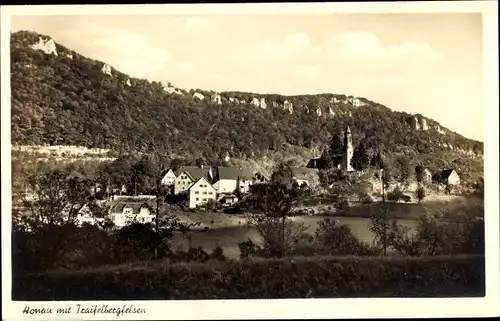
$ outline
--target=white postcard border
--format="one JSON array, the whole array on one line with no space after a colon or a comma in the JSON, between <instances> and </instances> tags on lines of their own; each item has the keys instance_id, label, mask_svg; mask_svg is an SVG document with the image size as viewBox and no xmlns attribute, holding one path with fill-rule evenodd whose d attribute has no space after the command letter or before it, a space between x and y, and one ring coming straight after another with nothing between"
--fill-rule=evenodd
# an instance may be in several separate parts
<instances>
[{"instance_id":1,"label":"white postcard border","mask_svg":"<svg viewBox=\"0 0 500 321\"><path fill-rule=\"evenodd\" d=\"M96 301L80 302L86 306L107 304L113 307L120 307L124 304L146 309L147 314L122 314L121 319L213 319L340 318L451 317L482 316L494 316L499 314L499 263L498 145L498 3L494 1L477 1L445 2L434 1L430 2L368 3L342 3L246 4L191 5L63 6L17 6L1 7L1 109L2 201L2 289L3 320L29 319L38 320L64 318L56 315L22 315L25 305L34 308L64 308L70 304L74 306L79 302L11 302L11 240L11 216L4 213L11 213L10 112L10 15L19 15L104 14L131 15L164 14L262 14L353 13L391 13L482 12L483 16L484 109L484 155L486 246L486 298L421 299L407 298L383 299L297 299L275 300L211 300L189 301ZM106 320L117 319L116 315L80 315L72 314L70 319Z\"/></svg>"}]
</instances>

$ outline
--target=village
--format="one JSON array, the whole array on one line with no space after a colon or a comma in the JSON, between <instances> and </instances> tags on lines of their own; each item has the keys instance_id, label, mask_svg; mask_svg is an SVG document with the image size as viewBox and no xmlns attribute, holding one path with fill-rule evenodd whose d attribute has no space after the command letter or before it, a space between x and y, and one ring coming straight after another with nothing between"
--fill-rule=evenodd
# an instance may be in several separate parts
<instances>
[{"instance_id":1,"label":"village","mask_svg":"<svg viewBox=\"0 0 500 321\"><path fill-rule=\"evenodd\" d=\"M195 166L181 166L177 168L168 168L163 171L160 178L161 187L167 189L167 194L177 200L184 200L190 210L197 210L206 211L207 205L214 204L223 208L229 208L242 201L251 191L252 186L273 181L283 184L289 188L296 187L307 188L317 181L321 164L321 158L314 158L302 167L290 167L288 175L266 177L260 173L253 173L245 168L222 166L206 166L202 164ZM156 215L154 207L156 195L138 195L134 193L128 193L126 186L119 188L111 188L107 185L105 193L107 197L100 202L107 205L109 210L109 217L117 229L123 227L133 222L148 223L154 222ZM436 173L432 173L425 167L422 174L423 183L428 184L437 183L436 187L441 189L460 185L460 177L454 169L443 169ZM355 175L360 175L351 164L353 156L352 135L350 128L346 127L344 133L342 154L333 159L333 167ZM93 224L104 219L95 217L86 206L83 206L77 217L78 224L88 223ZM100 192L102 187L98 185L91 192L96 193ZM409 201L411 196L404 196L402 200Z\"/></svg>"}]
</instances>

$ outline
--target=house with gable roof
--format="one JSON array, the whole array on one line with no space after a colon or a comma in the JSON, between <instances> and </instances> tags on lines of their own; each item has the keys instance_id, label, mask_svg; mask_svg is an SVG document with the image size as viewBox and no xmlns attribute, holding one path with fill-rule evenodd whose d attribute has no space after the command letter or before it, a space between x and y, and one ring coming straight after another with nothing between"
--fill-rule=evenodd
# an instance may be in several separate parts
<instances>
[{"instance_id":1,"label":"house with gable roof","mask_svg":"<svg viewBox=\"0 0 500 321\"><path fill-rule=\"evenodd\" d=\"M292 177L292 183L295 182L300 186L304 185L310 185L314 179L318 177L318 170L314 168L295 167L291 167Z\"/></svg>"},{"instance_id":2,"label":"house with gable roof","mask_svg":"<svg viewBox=\"0 0 500 321\"><path fill-rule=\"evenodd\" d=\"M460 178L457 172L453 169L443 169L439 174L439 179L442 184L449 185L459 185L460 183Z\"/></svg>"},{"instance_id":3,"label":"house with gable roof","mask_svg":"<svg viewBox=\"0 0 500 321\"><path fill-rule=\"evenodd\" d=\"M189 208L195 208L198 206L205 204L211 200L215 201L217 196L216 190L212 184L204 177L200 177L197 181L190 186L188 190L188 200Z\"/></svg>"},{"instance_id":4,"label":"house with gable roof","mask_svg":"<svg viewBox=\"0 0 500 321\"><path fill-rule=\"evenodd\" d=\"M241 193L245 193L249 192L250 187L253 183L253 175L249 171L245 170L235 167L218 167L215 169L214 186L218 194L231 194L237 192Z\"/></svg>"},{"instance_id":5,"label":"house with gable roof","mask_svg":"<svg viewBox=\"0 0 500 321\"><path fill-rule=\"evenodd\" d=\"M272 180L279 183L287 186L287 188L292 188L294 184L298 184L300 186L304 185L304 184L309 186L313 185L315 181L319 179L318 173L318 169L314 168L300 167L290 167L290 170L285 173L278 175L273 175Z\"/></svg>"},{"instance_id":6,"label":"house with gable roof","mask_svg":"<svg viewBox=\"0 0 500 321\"><path fill-rule=\"evenodd\" d=\"M151 223L155 217L152 213L150 206L146 203L126 202L119 202L110 208L110 216L116 227L122 227L132 222L147 223Z\"/></svg>"},{"instance_id":7,"label":"house with gable roof","mask_svg":"<svg viewBox=\"0 0 500 321\"><path fill-rule=\"evenodd\" d=\"M208 181L211 181L211 177L213 177L212 170L211 168L206 168L203 166L197 167L199 166L182 166L177 171L178 173L174 181L174 194L177 195L184 193L198 180L203 177Z\"/></svg>"},{"instance_id":8,"label":"house with gable roof","mask_svg":"<svg viewBox=\"0 0 500 321\"><path fill-rule=\"evenodd\" d=\"M177 177L173 169L168 169L164 174L162 178L161 179L161 184L165 186L172 186L175 182L176 177Z\"/></svg>"}]
</instances>

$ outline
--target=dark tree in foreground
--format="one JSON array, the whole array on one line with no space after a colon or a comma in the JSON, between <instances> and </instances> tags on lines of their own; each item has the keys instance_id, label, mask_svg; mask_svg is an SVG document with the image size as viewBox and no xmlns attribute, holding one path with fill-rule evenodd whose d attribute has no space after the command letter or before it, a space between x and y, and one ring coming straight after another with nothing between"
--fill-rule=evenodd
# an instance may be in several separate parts
<instances>
[{"instance_id":1,"label":"dark tree in foreground","mask_svg":"<svg viewBox=\"0 0 500 321\"><path fill-rule=\"evenodd\" d=\"M70 249L68 242L78 223L78 216L86 205L91 216L105 217L105 210L95 204L95 200L92 194L93 183L78 173L69 171L65 169L56 169L45 172L36 172L27 179L27 189L21 194L21 207L13 209L13 252L19 251L30 252L33 268L49 268L53 266L57 259L65 255ZM32 241L28 243L25 248L16 248L22 244L17 242L27 238ZM31 260L25 256L25 260Z\"/></svg>"},{"instance_id":2,"label":"dark tree in foreground","mask_svg":"<svg viewBox=\"0 0 500 321\"><path fill-rule=\"evenodd\" d=\"M301 190L295 187L290 189L286 184L281 183L277 177L282 178L289 178L289 169L285 166L279 166L273 176L277 181L267 184L260 184L252 186L251 193L246 200L248 208L252 214L249 215L250 223L256 226L261 235L268 244L269 248L272 253L269 255L278 256L285 256L287 252L287 240L296 236L295 234L301 234L303 226L295 229L288 223L287 218L295 201L300 197Z\"/></svg>"}]
</instances>

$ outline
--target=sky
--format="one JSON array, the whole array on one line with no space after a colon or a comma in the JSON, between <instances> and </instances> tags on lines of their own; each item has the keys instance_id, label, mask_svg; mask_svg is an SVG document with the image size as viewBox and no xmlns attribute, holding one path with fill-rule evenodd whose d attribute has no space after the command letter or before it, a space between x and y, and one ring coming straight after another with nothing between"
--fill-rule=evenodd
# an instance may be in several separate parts
<instances>
[{"instance_id":1,"label":"sky","mask_svg":"<svg viewBox=\"0 0 500 321\"><path fill-rule=\"evenodd\" d=\"M183 89L228 90L289 95L327 93L361 96L382 104L394 110L423 115L439 122L444 126L467 137L483 141L483 92L482 21L480 13L405 13L399 14L307 14L227 15L89 16L11 16L11 31L29 30L50 36L57 42L87 57L103 61L132 77L171 83Z\"/></svg>"}]
</instances>

